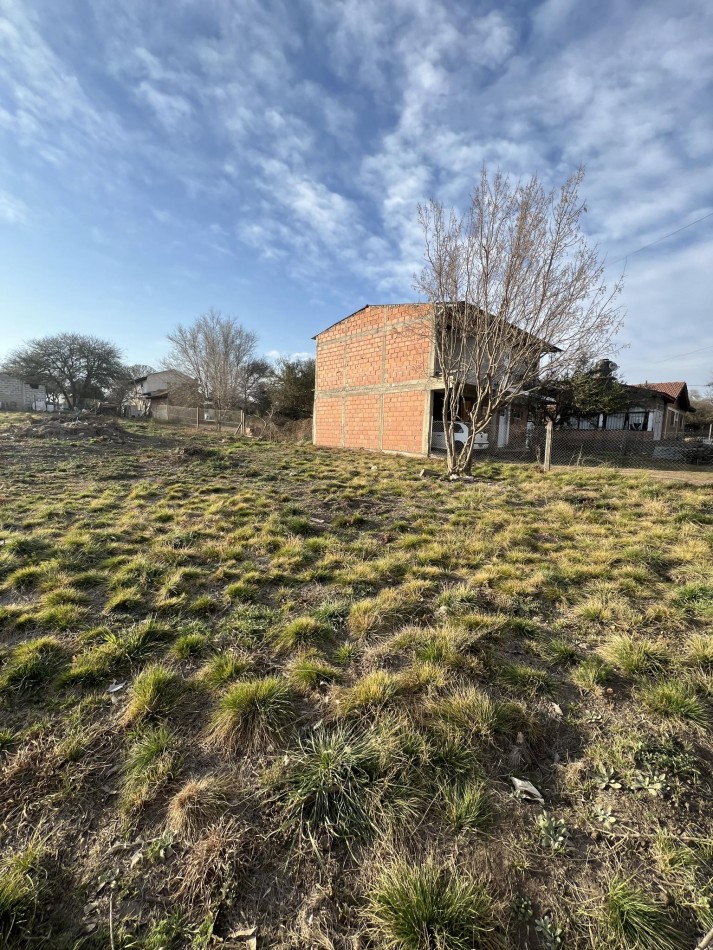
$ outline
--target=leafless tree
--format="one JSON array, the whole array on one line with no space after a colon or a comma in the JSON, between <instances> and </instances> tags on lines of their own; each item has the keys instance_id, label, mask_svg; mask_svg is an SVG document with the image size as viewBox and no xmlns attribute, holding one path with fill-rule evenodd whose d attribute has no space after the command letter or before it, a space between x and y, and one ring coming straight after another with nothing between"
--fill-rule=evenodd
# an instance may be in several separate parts
<instances>
[{"instance_id":1,"label":"leafless tree","mask_svg":"<svg viewBox=\"0 0 713 950\"><path fill-rule=\"evenodd\" d=\"M432 304L426 331L435 344L436 369L442 376L444 388L443 416L449 473L469 472L476 435L486 429L497 412L540 380L561 377L584 360L613 351L613 339L621 325L622 314L614 302L621 288L621 279L609 288L603 281L603 265L596 247L590 247L580 228L580 217L587 209L578 194L585 172L580 168L558 189L547 192L537 177L513 185L499 170L492 178L484 168L465 217L433 200L417 209L425 241L425 265L414 286ZM460 415L468 423L469 435L460 452L455 447L454 424ZM462 412L466 395L472 408Z\"/></svg>"},{"instance_id":2,"label":"leafless tree","mask_svg":"<svg viewBox=\"0 0 713 950\"><path fill-rule=\"evenodd\" d=\"M166 337L172 345L165 365L178 369L197 380L199 389L205 399L212 401L220 426L220 411L240 405L245 368L253 358L257 341L256 334L242 326L235 317L222 315L220 311L212 309L198 317L188 328L180 325Z\"/></svg>"}]
</instances>

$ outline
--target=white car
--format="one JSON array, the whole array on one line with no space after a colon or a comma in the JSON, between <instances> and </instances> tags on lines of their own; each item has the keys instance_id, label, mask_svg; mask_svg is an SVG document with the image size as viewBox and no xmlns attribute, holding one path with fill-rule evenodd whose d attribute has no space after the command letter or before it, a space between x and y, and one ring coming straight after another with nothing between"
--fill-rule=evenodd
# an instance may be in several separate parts
<instances>
[{"instance_id":1,"label":"white car","mask_svg":"<svg viewBox=\"0 0 713 950\"><path fill-rule=\"evenodd\" d=\"M437 450L446 451L446 439L443 421L438 420L434 420L432 424L431 444L431 448ZM469 431L468 426L462 422L454 422L454 439L456 452L459 452L463 447L468 437ZM482 432L475 435L474 446L474 450L482 450L488 448L488 436L487 432Z\"/></svg>"}]
</instances>

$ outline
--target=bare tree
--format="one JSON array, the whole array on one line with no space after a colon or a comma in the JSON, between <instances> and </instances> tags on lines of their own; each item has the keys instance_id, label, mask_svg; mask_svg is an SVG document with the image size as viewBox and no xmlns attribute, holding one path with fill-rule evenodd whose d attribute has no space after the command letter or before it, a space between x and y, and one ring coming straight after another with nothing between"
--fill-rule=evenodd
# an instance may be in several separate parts
<instances>
[{"instance_id":1,"label":"bare tree","mask_svg":"<svg viewBox=\"0 0 713 950\"><path fill-rule=\"evenodd\" d=\"M578 194L585 172L580 168L558 190L546 191L537 177L514 185L499 171L491 178L484 168L464 218L433 200L417 209L425 241L425 265L414 286L432 305L426 329L435 346L436 370L442 375L444 389L443 416L449 473L470 471L475 440L500 409L543 379L562 377L584 361L613 350L612 341L623 320L614 302L622 281L608 289L603 280L603 264L595 247L590 247L580 229L580 217L586 209ZM460 451L456 451L454 424L460 415L469 425L468 438ZM470 407L464 411L466 396Z\"/></svg>"},{"instance_id":2,"label":"bare tree","mask_svg":"<svg viewBox=\"0 0 713 950\"><path fill-rule=\"evenodd\" d=\"M220 426L220 411L239 405L241 400L245 368L253 358L257 341L256 334L242 326L235 317L222 315L220 311L212 309L197 318L189 327L179 326L166 336L172 346L166 361L166 367L176 368L197 380L199 389L205 399L212 401Z\"/></svg>"}]
</instances>

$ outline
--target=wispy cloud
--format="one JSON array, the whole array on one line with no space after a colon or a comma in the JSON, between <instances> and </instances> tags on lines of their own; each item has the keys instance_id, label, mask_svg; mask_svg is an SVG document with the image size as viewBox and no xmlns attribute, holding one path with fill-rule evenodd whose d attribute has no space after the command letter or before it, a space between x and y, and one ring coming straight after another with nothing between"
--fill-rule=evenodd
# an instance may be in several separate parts
<instances>
[{"instance_id":1,"label":"wispy cloud","mask_svg":"<svg viewBox=\"0 0 713 950\"><path fill-rule=\"evenodd\" d=\"M28 209L24 202L4 192L0 191L0 221L9 224L22 224L26 222L28 217Z\"/></svg>"},{"instance_id":2,"label":"wispy cloud","mask_svg":"<svg viewBox=\"0 0 713 950\"><path fill-rule=\"evenodd\" d=\"M560 182L580 163L586 163L587 228L611 260L713 207L709 168L713 160L711 29L713 8L702 0L621 5L608 0L593 8L568 0L474 8L441 0L306 0L298 5L288 0L180 0L167 16L157 17L142 0L96 0L90 17L66 14L48 0L4 0L0 14L0 134L25 162L0 161L6 195L0 196L0 219L17 224L26 218L34 183L45 174L57 183L57 192L115 215L116 227L102 221L102 233L146 237L155 228L162 247L192 249L174 270L200 279L199 265L211 256L240 258L247 276L256 263L315 299L342 297L347 307L367 299L411 297L412 274L420 267L421 244L414 207L430 194L461 206L483 162L518 176L538 171L548 185ZM670 308L685 298L690 320L704 321L707 273L699 254L708 231L702 229L630 266L625 301L644 347L661 345Z\"/></svg>"}]
</instances>

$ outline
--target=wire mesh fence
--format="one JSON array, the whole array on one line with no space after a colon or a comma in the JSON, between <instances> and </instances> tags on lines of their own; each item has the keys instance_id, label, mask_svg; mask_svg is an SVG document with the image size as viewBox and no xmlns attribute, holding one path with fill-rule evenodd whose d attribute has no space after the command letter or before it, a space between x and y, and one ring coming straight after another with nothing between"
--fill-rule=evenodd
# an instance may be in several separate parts
<instances>
[{"instance_id":1,"label":"wire mesh fence","mask_svg":"<svg viewBox=\"0 0 713 950\"><path fill-rule=\"evenodd\" d=\"M168 422L199 427L206 427L215 428L224 426L243 431L246 424L245 413L241 410L223 410L201 407L185 407L166 404L158 404L151 407L151 417L157 421Z\"/></svg>"},{"instance_id":2,"label":"wire mesh fence","mask_svg":"<svg viewBox=\"0 0 713 950\"><path fill-rule=\"evenodd\" d=\"M550 460L552 465L597 467L638 468L687 471L704 469L713 472L713 440L702 437L681 435L656 440L652 432L623 429L619 430L591 429L587 430L553 427ZM489 440L487 448L477 451L477 455L495 460L544 463L547 432L547 425L531 425L523 432L511 435L506 444L499 446L495 440Z\"/></svg>"}]
</instances>

